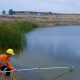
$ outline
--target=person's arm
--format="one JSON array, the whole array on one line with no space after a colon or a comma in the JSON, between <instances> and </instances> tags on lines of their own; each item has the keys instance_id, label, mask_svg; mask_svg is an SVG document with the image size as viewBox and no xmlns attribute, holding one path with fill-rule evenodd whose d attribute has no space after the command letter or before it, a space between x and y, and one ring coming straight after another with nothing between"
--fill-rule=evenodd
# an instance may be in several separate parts
<instances>
[{"instance_id":1,"label":"person's arm","mask_svg":"<svg viewBox=\"0 0 80 80\"><path fill-rule=\"evenodd\" d=\"M10 70L15 71L17 70L10 64L12 63L8 63L8 66Z\"/></svg>"},{"instance_id":2,"label":"person's arm","mask_svg":"<svg viewBox=\"0 0 80 80\"><path fill-rule=\"evenodd\" d=\"M10 64L12 63L8 62L6 63L10 70L15 70L15 68Z\"/></svg>"},{"instance_id":3,"label":"person's arm","mask_svg":"<svg viewBox=\"0 0 80 80\"><path fill-rule=\"evenodd\" d=\"M1 68L0 70L0 76L2 73Z\"/></svg>"}]
</instances>

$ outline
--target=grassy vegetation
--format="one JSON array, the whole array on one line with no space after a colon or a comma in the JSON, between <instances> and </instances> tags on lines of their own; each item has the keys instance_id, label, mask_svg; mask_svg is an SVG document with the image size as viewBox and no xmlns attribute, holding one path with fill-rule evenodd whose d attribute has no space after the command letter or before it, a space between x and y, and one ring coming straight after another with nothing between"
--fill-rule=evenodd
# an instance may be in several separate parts
<instances>
[{"instance_id":1,"label":"grassy vegetation","mask_svg":"<svg viewBox=\"0 0 80 80\"><path fill-rule=\"evenodd\" d=\"M8 22L4 21L2 22L0 22L0 50L4 50L8 48L11 48L20 50L24 48L25 44L25 33L28 32L37 27L38 26L33 23L28 22L24 21L6 21Z\"/></svg>"}]
</instances>

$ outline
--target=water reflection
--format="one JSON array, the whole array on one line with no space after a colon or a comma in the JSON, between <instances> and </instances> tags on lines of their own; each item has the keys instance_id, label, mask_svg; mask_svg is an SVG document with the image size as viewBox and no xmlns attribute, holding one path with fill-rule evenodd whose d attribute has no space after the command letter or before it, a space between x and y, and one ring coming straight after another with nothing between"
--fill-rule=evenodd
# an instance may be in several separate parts
<instances>
[{"instance_id":1,"label":"water reflection","mask_svg":"<svg viewBox=\"0 0 80 80\"><path fill-rule=\"evenodd\" d=\"M64 73L67 73L64 71L68 71L65 69L48 70L34 71L28 71L24 73L24 72L17 73L20 75L23 75L21 80L27 80L25 79L30 80L36 80L34 79L39 80L79 80L80 76L79 77L80 71L80 63L79 65L80 61L80 26L74 26L76 27L71 26L67 26L65 27L61 27L45 28L39 28L36 30L28 34L28 45L27 49L24 50L22 55L19 55L21 56L17 58L16 67L21 68L26 68L39 67L43 67L60 66L67 66L71 65L75 66L75 68L74 72L65 75L64 74ZM62 74L65 76L60 77L60 76L57 78L57 75L61 75L62 75ZM27 78L26 76L27 74Z\"/></svg>"},{"instance_id":2,"label":"water reflection","mask_svg":"<svg viewBox=\"0 0 80 80\"><path fill-rule=\"evenodd\" d=\"M74 58L79 58L80 56L80 29L77 25L77 27L64 27L60 28L62 27L57 28L53 28L41 29L43 30L39 29L38 30L33 32L30 34L28 43L31 50L29 51L35 52L35 50L38 54L38 52L42 53L46 53L47 55L47 53L52 54L58 57L59 56L62 60L62 58L70 60L68 59L71 58L69 59Z\"/></svg>"}]
</instances>

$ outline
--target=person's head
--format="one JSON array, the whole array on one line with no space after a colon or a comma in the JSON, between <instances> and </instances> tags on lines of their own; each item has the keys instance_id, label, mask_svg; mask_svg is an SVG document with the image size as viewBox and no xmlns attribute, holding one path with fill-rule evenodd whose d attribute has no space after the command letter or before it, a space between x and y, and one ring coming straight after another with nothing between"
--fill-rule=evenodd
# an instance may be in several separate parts
<instances>
[{"instance_id":1,"label":"person's head","mask_svg":"<svg viewBox=\"0 0 80 80\"><path fill-rule=\"evenodd\" d=\"M7 52L6 50L7 55L12 56L14 55L14 53L13 49L7 49Z\"/></svg>"}]
</instances>

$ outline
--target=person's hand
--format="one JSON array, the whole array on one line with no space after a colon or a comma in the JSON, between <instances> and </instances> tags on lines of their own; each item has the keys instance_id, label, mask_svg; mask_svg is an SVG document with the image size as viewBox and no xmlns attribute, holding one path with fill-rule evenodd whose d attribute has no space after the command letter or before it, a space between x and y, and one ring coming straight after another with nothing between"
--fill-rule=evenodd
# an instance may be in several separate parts
<instances>
[{"instance_id":1,"label":"person's hand","mask_svg":"<svg viewBox=\"0 0 80 80\"><path fill-rule=\"evenodd\" d=\"M0 69L0 74L1 76L2 72Z\"/></svg>"},{"instance_id":2,"label":"person's hand","mask_svg":"<svg viewBox=\"0 0 80 80\"><path fill-rule=\"evenodd\" d=\"M18 70L15 69L12 71L16 72Z\"/></svg>"}]
</instances>

